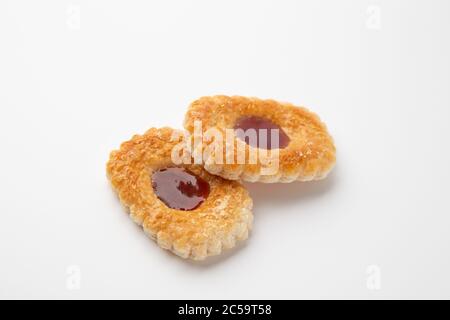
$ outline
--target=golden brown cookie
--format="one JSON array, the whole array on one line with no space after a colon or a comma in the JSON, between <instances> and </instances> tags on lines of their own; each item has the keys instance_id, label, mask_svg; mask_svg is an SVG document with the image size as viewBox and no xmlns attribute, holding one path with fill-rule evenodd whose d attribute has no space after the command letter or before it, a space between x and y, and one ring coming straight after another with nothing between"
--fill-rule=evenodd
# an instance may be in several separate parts
<instances>
[{"instance_id":1,"label":"golden brown cookie","mask_svg":"<svg viewBox=\"0 0 450 320\"><path fill-rule=\"evenodd\" d=\"M163 248L171 251L181 257L202 260L208 256L220 254L225 249L234 247L237 241L246 239L252 224L252 201L244 187L239 182L226 180L208 173L201 166L188 164L175 165L171 158L174 148L184 142L183 133L169 128L150 129L143 135L136 135L129 141L123 143L118 151L113 151L107 164L107 174L122 203L128 208L132 219L143 227L144 231ZM183 159L191 158L189 154L184 154Z\"/></svg>"},{"instance_id":2,"label":"golden brown cookie","mask_svg":"<svg viewBox=\"0 0 450 320\"><path fill-rule=\"evenodd\" d=\"M315 114L302 107L297 107L288 103L237 96L213 96L199 98L190 105L185 120L185 127L199 143L192 142L194 155L200 156L206 170L211 173L227 179L269 183L318 180L326 177L335 164L335 147L332 138L329 134L326 127ZM267 132L266 141L256 135L256 142L249 136L245 135L245 130L253 127L259 134ZM277 129L279 134L277 140L269 134Z\"/></svg>"}]
</instances>

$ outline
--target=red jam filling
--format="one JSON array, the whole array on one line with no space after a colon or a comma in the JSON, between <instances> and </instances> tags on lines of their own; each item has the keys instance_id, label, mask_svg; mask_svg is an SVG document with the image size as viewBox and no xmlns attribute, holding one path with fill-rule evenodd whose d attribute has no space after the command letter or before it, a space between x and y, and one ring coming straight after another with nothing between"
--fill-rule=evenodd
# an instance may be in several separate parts
<instances>
[{"instance_id":1,"label":"red jam filling","mask_svg":"<svg viewBox=\"0 0 450 320\"><path fill-rule=\"evenodd\" d=\"M164 204L170 208L178 210L187 211L195 210L197 208L206 200L210 192L210 186L208 182L189 171L183 168L167 168L155 172L152 176L152 183L154 191L157 196Z\"/></svg>"},{"instance_id":2,"label":"red jam filling","mask_svg":"<svg viewBox=\"0 0 450 320\"><path fill-rule=\"evenodd\" d=\"M234 127L237 137L252 147L270 150L273 149L282 149L287 147L290 142L290 138L281 127L269 120L261 117L253 116L245 116L238 119ZM278 130L278 144L276 140L272 141L272 133L277 133L273 130ZM256 135L249 134L251 131L256 132Z\"/></svg>"}]
</instances>

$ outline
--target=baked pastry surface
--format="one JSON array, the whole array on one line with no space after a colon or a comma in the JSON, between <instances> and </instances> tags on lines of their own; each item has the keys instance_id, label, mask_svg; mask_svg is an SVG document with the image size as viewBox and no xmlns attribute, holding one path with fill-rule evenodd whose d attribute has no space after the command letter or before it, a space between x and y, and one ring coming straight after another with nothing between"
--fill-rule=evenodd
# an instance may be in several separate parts
<instances>
[{"instance_id":1,"label":"baked pastry surface","mask_svg":"<svg viewBox=\"0 0 450 320\"><path fill-rule=\"evenodd\" d=\"M168 128L156 129L152 128L142 135L136 135L130 140L122 144L119 150L113 151L107 164L107 174L123 205L129 209L130 217L138 224L142 226L145 232L163 248L172 251L180 257L201 260L209 256L221 254L222 250L234 247L237 241L246 239L251 228L253 217L251 210L253 203L246 190L239 182L226 180L208 173L201 166L188 164L175 166L172 160L172 152L175 146L184 141L182 132ZM156 195L152 185L152 174L158 170L172 167L181 167L186 169L208 182L210 186L210 193L204 202L197 208L191 211L174 210L165 205Z\"/></svg>"},{"instance_id":2,"label":"baked pastry surface","mask_svg":"<svg viewBox=\"0 0 450 320\"><path fill-rule=\"evenodd\" d=\"M204 167L209 172L227 179L268 183L319 180L325 178L334 166L336 160L334 143L326 128L317 115L302 107L297 107L288 103L282 103L272 100L264 100L239 96L226 96L220 95L200 98L191 104L186 115L184 126L192 135L192 139L200 139L202 149L208 148L215 139L205 138L205 133L212 128L226 136L226 130L233 129L238 120L243 117L261 117L267 119L276 124L289 136L290 142L286 148L274 150L274 154L269 154L266 158L258 157L257 161L252 163L235 161L231 163L226 160L232 150L231 158L236 158L239 150L245 150L247 161L251 152L260 152L256 148L249 145L235 135L231 143L224 142L223 154L214 148L203 157ZM201 137L199 138L195 123L201 123ZM274 161L278 162L277 166L273 166ZM277 169L270 171L270 166Z\"/></svg>"}]
</instances>

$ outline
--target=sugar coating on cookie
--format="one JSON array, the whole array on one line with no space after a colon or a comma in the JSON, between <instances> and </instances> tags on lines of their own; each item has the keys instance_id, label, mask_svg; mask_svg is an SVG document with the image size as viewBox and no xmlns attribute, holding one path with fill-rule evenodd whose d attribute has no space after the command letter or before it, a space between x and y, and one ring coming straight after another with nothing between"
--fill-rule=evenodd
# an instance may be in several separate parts
<instances>
[{"instance_id":1,"label":"sugar coating on cookie","mask_svg":"<svg viewBox=\"0 0 450 320\"><path fill-rule=\"evenodd\" d=\"M107 164L107 174L123 205L129 209L130 217L137 223L142 226L146 234L156 241L160 247L171 251L180 257L201 260L209 256L221 254L222 250L234 247L237 242L247 238L252 225L252 201L246 189L238 182L225 180L220 177L211 175L200 166L192 164L182 164L175 165L173 161L173 151L176 146L185 141L183 132L167 128L148 130L144 135L136 135L130 140L122 144L119 150L113 151ZM164 189L157 195L156 183L163 183L172 173L187 179L184 186L190 195L207 196L200 201L192 204L188 203L187 210L169 208L170 192ZM208 184L208 189L206 193L196 189L191 183L194 178ZM180 168L172 172L163 172L169 168ZM153 179L155 173L160 174ZM185 157L191 157L188 153Z\"/></svg>"},{"instance_id":2,"label":"sugar coating on cookie","mask_svg":"<svg viewBox=\"0 0 450 320\"><path fill-rule=\"evenodd\" d=\"M194 153L201 154L205 169L212 174L218 175L226 179L268 183L319 180L325 178L332 169L336 160L336 151L333 140L324 124L317 115L302 107L298 107L288 103L283 103L272 100L264 100L239 96L209 96L200 98L191 104L186 115L184 125L187 131L191 133L192 144ZM258 140L254 143L249 143L246 138L250 136L239 136L248 131L236 130L242 128L244 129L255 126L257 139L261 133L267 132L266 146L275 140L270 134L273 130L278 132L278 144L273 148L260 146ZM202 143L193 143L195 139Z\"/></svg>"}]
</instances>

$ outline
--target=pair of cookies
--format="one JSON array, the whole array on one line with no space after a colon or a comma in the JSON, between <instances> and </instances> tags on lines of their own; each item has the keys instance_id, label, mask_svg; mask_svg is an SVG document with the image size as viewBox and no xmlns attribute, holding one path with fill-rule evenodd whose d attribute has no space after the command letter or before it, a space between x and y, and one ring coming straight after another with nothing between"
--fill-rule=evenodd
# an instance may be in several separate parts
<instances>
[{"instance_id":1,"label":"pair of cookies","mask_svg":"<svg viewBox=\"0 0 450 320\"><path fill-rule=\"evenodd\" d=\"M237 242L247 239L252 223L252 199L240 181L269 183L318 180L326 177L335 163L335 146L325 126L316 115L303 108L270 100L242 97L214 96L201 98L190 104L185 121L185 132L168 128L151 129L142 135L137 135L121 145L120 149L112 152L107 165L107 174L122 203L128 208L132 219L143 227L144 231L163 248L172 251L180 257L201 260L209 256L220 254L223 250L234 247Z\"/></svg>"}]
</instances>

